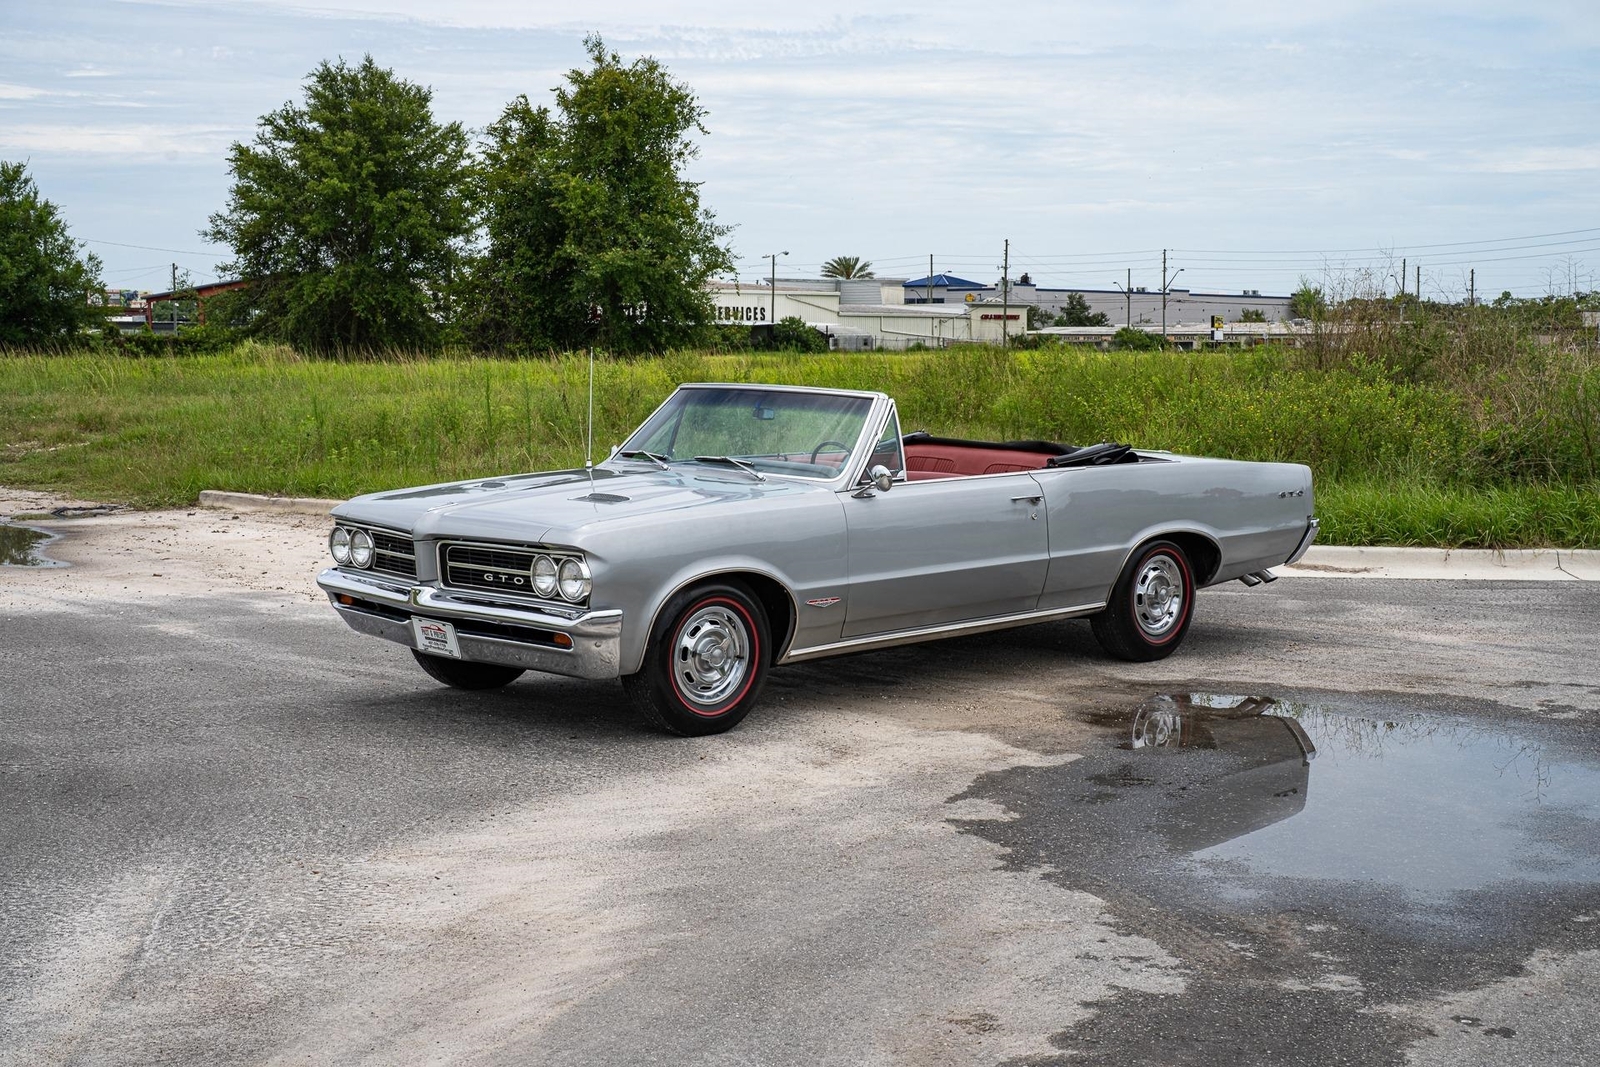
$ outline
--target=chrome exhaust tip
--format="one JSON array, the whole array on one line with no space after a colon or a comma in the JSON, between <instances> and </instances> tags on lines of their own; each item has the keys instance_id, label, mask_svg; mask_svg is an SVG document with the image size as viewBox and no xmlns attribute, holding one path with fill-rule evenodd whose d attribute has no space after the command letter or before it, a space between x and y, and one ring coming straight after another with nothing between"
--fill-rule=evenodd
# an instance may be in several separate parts
<instances>
[{"instance_id":1,"label":"chrome exhaust tip","mask_svg":"<svg viewBox=\"0 0 1600 1067\"><path fill-rule=\"evenodd\" d=\"M1249 587L1254 587L1262 584L1262 579L1255 574L1246 574L1239 576L1238 581Z\"/></svg>"},{"instance_id":2,"label":"chrome exhaust tip","mask_svg":"<svg viewBox=\"0 0 1600 1067\"><path fill-rule=\"evenodd\" d=\"M1262 583L1270 583L1278 580L1278 576L1269 570L1265 570L1255 573L1254 577L1258 578Z\"/></svg>"}]
</instances>

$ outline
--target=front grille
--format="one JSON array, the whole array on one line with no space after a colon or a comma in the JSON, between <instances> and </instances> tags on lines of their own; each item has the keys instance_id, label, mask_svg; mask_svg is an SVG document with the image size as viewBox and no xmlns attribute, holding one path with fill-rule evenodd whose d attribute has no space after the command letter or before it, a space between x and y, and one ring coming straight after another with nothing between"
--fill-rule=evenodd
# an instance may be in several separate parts
<instances>
[{"instance_id":1,"label":"front grille","mask_svg":"<svg viewBox=\"0 0 1600 1067\"><path fill-rule=\"evenodd\" d=\"M383 530L367 528L374 541L374 557L370 570L412 579L417 577L414 541L404 536Z\"/></svg>"},{"instance_id":2,"label":"front grille","mask_svg":"<svg viewBox=\"0 0 1600 1067\"><path fill-rule=\"evenodd\" d=\"M444 584L463 588L486 589L532 595L531 571L536 552L523 550L479 545L451 544L444 548L442 575Z\"/></svg>"}]
</instances>

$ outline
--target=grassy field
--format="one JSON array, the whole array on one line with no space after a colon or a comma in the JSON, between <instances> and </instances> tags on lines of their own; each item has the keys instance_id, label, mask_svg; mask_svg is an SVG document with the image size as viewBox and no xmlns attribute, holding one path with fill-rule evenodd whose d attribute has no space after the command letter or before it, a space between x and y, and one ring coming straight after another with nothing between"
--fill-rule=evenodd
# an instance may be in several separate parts
<instances>
[{"instance_id":1,"label":"grassy field","mask_svg":"<svg viewBox=\"0 0 1600 1067\"><path fill-rule=\"evenodd\" d=\"M596 364L596 454L602 455L682 380L735 380L883 389L900 400L904 427L956 436L1052 439L1082 444L1110 438L1141 446L1237 458L1307 462L1315 471L1324 543L1503 547L1545 545L1600 547L1600 368L1589 354L1535 353L1538 358L1422 375L1367 357L1257 349L1248 352L1111 354L1059 349L1017 352L975 349L923 354L708 356L693 353ZM386 487L582 463L588 365L582 360L406 359L360 362L309 361L286 349L247 343L223 355L139 359L104 355L0 355L0 482L146 505L191 503L202 488L338 497Z\"/></svg>"}]
</instances>

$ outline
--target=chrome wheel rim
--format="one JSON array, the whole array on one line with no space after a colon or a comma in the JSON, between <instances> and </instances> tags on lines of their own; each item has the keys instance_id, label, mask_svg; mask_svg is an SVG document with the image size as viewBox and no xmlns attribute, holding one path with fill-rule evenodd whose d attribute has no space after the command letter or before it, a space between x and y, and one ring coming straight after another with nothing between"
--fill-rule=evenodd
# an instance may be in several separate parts
<instances>
[{"instance_id":1,"label":"chrome wheel rim","mask_svg":"<svg viewBox=\"0 0 1600 1067\"><path fill-rule=\"evenodd\" d=\"M1185 591L1182 571L1178 561L1169 555L1157 554L1147 560L1138 573L1133 589L1134 612L1140 631L1152 638L1162 638L1175 628L1182 615Z\"/></svg>"},{"instance_id":2,"label":"chrome wheel rim","mask_svg":"<svg viewBox=\"0 0 1600 1067\"><path fill-rule=\"evenodd\" d=\"M685 699L695 705L710 708L725 701L742 686L749 669L749 634L744 620L734 611L722 605L709 605L694 611L679 628L674 647L674 684Z\"/></svg>"}]
</instances>

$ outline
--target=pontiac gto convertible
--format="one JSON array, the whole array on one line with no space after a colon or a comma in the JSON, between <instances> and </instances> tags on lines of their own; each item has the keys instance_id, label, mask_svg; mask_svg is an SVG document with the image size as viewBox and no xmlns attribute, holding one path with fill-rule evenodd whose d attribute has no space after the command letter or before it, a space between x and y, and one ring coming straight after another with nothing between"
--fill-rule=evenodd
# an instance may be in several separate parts
<instances>
[{"instance_id":1,"label":"pontiac gto convertible","mask_svg":"<svg viewBox=\"0 0 1600 1067\"><path fill-rule=\"evenodd\" d=\"M1310 470L1301 465L1194 458L1107 443L1078 447L1041 442L976 442L902 432L894 401L880 393L777 386L708 384L679 387L607 460L591 468L498 477L365 495L336 507L329 545L335 564L317 579L342 617L357 631L409 646L424 672L463 690L502 687L528 669L590 679L617 678L650 721L677 734L702 735L730 729L748 713L774 665L1084 615L1107 653L1129 660L1160 659L1177 649L1192 622L1196 589L1236 578L1251 586L1274 578L1268 569L1298 560L1316 535Z\"/></svg>"}]
</instances>

